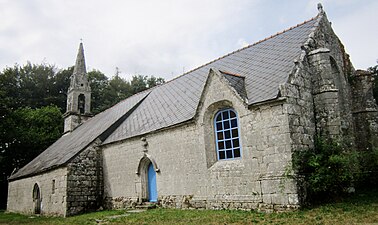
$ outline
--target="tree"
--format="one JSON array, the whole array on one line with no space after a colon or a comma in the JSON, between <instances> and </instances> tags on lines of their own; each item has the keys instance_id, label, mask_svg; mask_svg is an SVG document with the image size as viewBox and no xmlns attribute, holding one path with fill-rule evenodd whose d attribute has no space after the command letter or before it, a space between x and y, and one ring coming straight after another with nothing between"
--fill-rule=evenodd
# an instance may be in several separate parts
<instances>
[{"instance_id":1,"label":"tree","mask_svg":"<svg viewBox=\"0 0 378 225\"><path fill-rule=\"evenodd\" d=\"M7 178L15 168L21 168L35 157L61 136L63 129L63 120L62 115L66 110L66 97L70 82L70 77L73 72L73 66L59 71L55 66L44 64L33 64L29 62L22 66L16 65L4 69L0 74L0 208L5 207L7 191ZM88 78L91 83L92 95L92 112L96 114L112 106L118 102L138 92L162 83L164 83L164 79L139 75L134 77L130 82L120 77L118 74L109 80L103 73L97 70L93 70L88 73Z\"/></svg>"},{"instance_id":2,"label":"tree","mask_svg":"<svg viewBox=\"0 0 378 225\"><path fill-rule=\"evenodd\" d=\"M50 105L56 105L65 110L66 93L69 84L70 70L64 70L57 73L55 66L43 64L39 65L28 63L23 66L18 66L17 64L13 67L8 67L4 69L2 73L0 73L0 92L5 98L3 102L9 109L14 109L27 106L33 108L37 108Z\"/></svg>"},{"instance_id":3,"label":"tree","mask_svg":"<svg viewBox=\"0 0 378 225\"><path fill-rule=\"evenodd\" d=\"M39 65L28 63L22 66L16 65L4 69L0 74L0 194L0 208L3 208L6 201L7 178L15 167L20 168L30 161L61 135L63 128L63 123L62 114L65 110L66 100L66 93L69 83L69 78L72 73L72 69L63 70L56 73L57 69L51 65L41 64Z\"/></svg>"},{"instance_id":4,"label":"tree","mask_svg":"<svg viewBox=\"0 0 378 225\"><path fill-rule=\"evenodd\" d=\"M107 87L105 88L104 93L104 97L101 101L104 109L108 108L112 106L122 100L132 95L132 91L129 82L117 75L115 75L109 82Z\"/></svg>"},{"instance_id":5,"label":"tree","mask_svg":"<svg viewBox=\"0 0 378 225\"><path fill-rule=\"evenodd\" d=\"M97 70L94 70L88 73L88 79L89 79L92 92L91 95L91 103L92 103L91 107L91 111L95 114L99 113L100 112L109 107L108 105L104 104L104 100L106 97L106 89L109 85L109 81L107 77L101 71Z\"/></svg>"},{"instance_id":6,"label":"tree","mask_svg":"<svg viewBox=\"0 0 378 225\"><path fill-rule=\"evenodd\" d=\"M5 206L7 191L7 178L15 168L20 168L33 159L61 136L63 129L63 121L62 114L59 108L55 106L46 106L38 109L32 109L29 107L17 109L8 113L5 117L1 118L0 129L0 208Z\"/></svg>"},{"instance_id":7,"label":"tree","mask_svg":"<svg viewBox=\"0 0 378 225\"><path fill-rule=\"evenodd\" d=\"M153 76L152 76L148 78L147 79L147 88L150 88L155 86L160 85L166 82L165 81L163 78L159 77L157 78Z\"/></svg>"},{"instance_id":8,"label":"tree","mask_svg":"<svg viewBox=\"0 0 378 225\"><path fill-rule=\"evenodd\" d=\"M370 67L367 69L369 72L373 73L375 77L373 91L373 95L378 105L378 59L377 61L377 65Z\"/></svg>"},{"instance_id":9,"label":"tree","mask_svg":"<svg viewBox=\"0 0 378 225\"><path fill-rule=\"evenodd\" d=\"M54 77L55 78L51 81L53 82L53 87L51 91L51 95L54 100L49 102L53 105L55 105L60 108L62 113L66 112L67 93L70 83L70 76L72 75L74 67L73 66L65 69L59 70Z\"/></svg>"},{"instance_id":10,"label":"tree","mask_svg":"<svg viewBox=\"0 0 378 225\"><path fill-rule=\"evenodd\" d=\"M131 80L130 83L130 84L132 88L132 93L134 94L145 90L153 87L164 83L165 81L163 78L159 77L149 76L151 77L140 75L134 75Z\"/></svg>"},{"instance_id":11,"label":"tree","mask_svg":"<svg viewBox=\"0 0 378 225\"><path fill-rule=\"evenodd\" d=\"M132 92L135 93L137 93L143 91L147 89L147 76L138 75L134 75L131 80L130 83L132 88Z\"/></svg>"}]
</instances>

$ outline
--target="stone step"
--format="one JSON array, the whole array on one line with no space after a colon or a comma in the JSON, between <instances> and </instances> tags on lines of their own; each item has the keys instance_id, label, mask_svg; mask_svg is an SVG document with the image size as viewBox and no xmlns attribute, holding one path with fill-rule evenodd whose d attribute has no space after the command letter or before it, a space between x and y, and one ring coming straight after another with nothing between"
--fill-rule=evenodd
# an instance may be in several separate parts
<instances>
[{"instance_id":1,"label":"stone step","mask_svg":"<svg viewBox=\"0 0 378 225\"><path fill-rule=\"evenodd\" d=\"M140 204L135 207L137 209L152 209L157 207L157 204L152 202L144 202Z\"/></svg>"}]
</instances>

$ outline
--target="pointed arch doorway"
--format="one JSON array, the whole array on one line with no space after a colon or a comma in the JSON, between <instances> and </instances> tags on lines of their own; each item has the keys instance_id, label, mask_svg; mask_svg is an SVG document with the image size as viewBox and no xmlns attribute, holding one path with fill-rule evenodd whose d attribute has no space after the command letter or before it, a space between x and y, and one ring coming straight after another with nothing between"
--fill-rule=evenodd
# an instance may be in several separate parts
<instances>
[{"instance_id":1,"label":"pointed arch doorway","mask_svg":"<svg viewBox=\"0 0 378 225\"><path fill-rule=\"evenodd\" d=\"M42 204L41 198L41 194L40 189L37 183L36 182L33 188L33 196L34 210L34 214L40 214L41 212L41 202Z\"/></svg>"},{"instance_id":2,"label":"pointed arch doorway","mask_svg":"<svg viewBox=\"0 0 378 225\"><path fill-rule=\"evenodd\" d=\"M157 172L159 172L160 171L153 157L147 154L146 154L140 159L139 164L136 173L140 178L141 184L141 195L140 197L142 201L155 202L159 201L158 200L157 185Z\"/></svg>"}]
</instances>

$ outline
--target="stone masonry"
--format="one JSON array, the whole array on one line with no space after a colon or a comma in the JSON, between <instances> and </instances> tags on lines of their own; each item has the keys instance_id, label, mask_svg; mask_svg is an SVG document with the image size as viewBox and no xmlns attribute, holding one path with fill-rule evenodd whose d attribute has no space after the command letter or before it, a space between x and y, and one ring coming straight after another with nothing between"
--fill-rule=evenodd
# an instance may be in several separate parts
<instances>
[{"instance_id":1,"label":"stone masonry","mask_svg":"<svg viewBox=\"0 0 378 225\"><path fill-rule=\"evenodd\" d=\"M41 202L41 215L51 215L68 216L99 209L132 208L148 200L148 166L156 174L157 204L164 208L203 209L230 209L255 210L267 212L298 209L306 200L306 186L292 169L292 155L298 151L313 149L317 138L328 139L361 150L369 150L378 147L378 109L372 94L373 77L367 72L354 70L342 44L335 34L320 4L318 16L294 28L218 59L177 79L134 96L89 120L80 126L82 122L90 117L90 88L87 79L82 44L80 46L74 73L72 77L66 116L66 134L42 157L50 167L43 167L38 157L27 166L9 182L8 211L35 214L36 202ZM238 118L238 131L241 157L224 160L218 160L216 142L214 117L220 110L232 108ZM281 55L282 59L277 60L267 57L267 45L273 53L278 45L284 50L294 39L299 42L288 49L299 55L292 61L284 62L288 55ZM256 52L266 54L256 64L248 63ZM39 201L35 201L33 190L37 185L41 195ZM234 74L224 68L239 70L241 74ZM84 135L81 128L85 128L85 141L80 135ZM274 87L263 83L276 82ZM257 68L253 73L243 76L243 71L247 74ZM180 104L171 104L180 99ZM282 82L276 77L285 78ZM299 32L304 37L297 37ZM65 151L65 145L70 151Z\"/></svg>"},{"instance_id":2,"label":"stone masonry","mask_svg":"<svg viewBox=\"0 0 378 225\"><path fill-rule=\"evenodd\" d=\"M258 209L266 211L290 209L299 207L299 202L294 181L284 176L285 170L291 163L290 135L287 111L282 102L262 105L250 111L235 91L228 86L225 79L214 70L209 76L198 113L198 117L194 122L146 135L145 138L148 142L148 154L152 156L159 167L157 175L157 185L159 196L159 203L164 207L221 209L231 208L236 209ZM104 190L106 205L110 208L131 207L141 201L141 186L146 184L141 183L141 178L135 172L144 153L143 146L139 138L131 138L120 143L103 146ZM240 123L248 126L241 126L242 158L234 160L217 161L214 152L212 125L214 112L225 107L233 107L239 114Z\"/></svg>"},{"instance_id":3,"label":"stone masonry","mask_svg":"<svg viewBox=\"0 0 378 225\"><path fill-rule=\"evenodd\" d=\"M353 114L356 133L356 145L360 147L360 150L367 151L371 150L378 147L378 110L372 91L374 83L373 84L374 79L371 74L365 71L357 71L356 75L352 79L351 81L353 93Z\"/></svg>"},{"instance_id":4,"label":"stone masonry","mask_svg":"<svg viewBox=\"0 0 378 225\"><path fill-rule=\"evenodd\" d=\"M102 182L102 169L101 152L98 146L100 141L98 139L72 160L67 166L67 215L75 215L79 213L87 212L97 210L101 206L102 202L103 183Z\"/></svg>"},{"instance_id":5,"label":"stone masonry","mask_svg":"<svg viewBox=\"0 0 378 225\"><path fill-rule=\"evenodd\" d=\"M34 185L36 184L39 186L41 193L42 205L41 209L42 215L57 216L66 216L67 182L67 168L60 168L49 172L15 181L9 183L7 209L7 211L12 212L18 212L26 214L34 214L35 203L32 198Z\"/></svg>"}]
</instances>

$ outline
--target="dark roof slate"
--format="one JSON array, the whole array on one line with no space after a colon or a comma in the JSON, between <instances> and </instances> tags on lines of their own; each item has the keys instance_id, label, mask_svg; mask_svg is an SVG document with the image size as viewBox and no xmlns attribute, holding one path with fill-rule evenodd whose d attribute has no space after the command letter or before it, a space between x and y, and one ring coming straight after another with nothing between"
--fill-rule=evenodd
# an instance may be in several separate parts
<instances>
[{"instance_id":1,"label":"dark roof slate","mask_svg":"<svg viewBox=\"0 0 378 225\"><path fill-rule=\"evenodd\" d=\"M239 75L233 74L228 73L223 71L220 71L224 76L229 83L230 86L232 86L242 99L245 100L248 98L247 95L245 87L245 77Z\"/></svg>"},{"instance_id":2,"label":"dark roof slate","mask_svg":"<svg viewBox=\"0 0 378 225\"><path fill-rule=\"evenodd\" d=\"M278 85L286 82L290 73L294 66L294 60L300 56L301 51L301 47L308 39L310 34L317 26L317 17L302 24L257 43L227 55L189 72L173 80L153 89L151 93L131 115L105 140L104 144L115 142L181 123L192 119L195 115L206 81L210 68L215 68L220 71L226 71L230 75L224 75L230 84L241 96L248 98L248 104L251 104L277 98L279 90ZM244 88L242 88L240 78L231 78L232 74L237 74L244 77Z\"/></svg>"},{"instance_id":3,"label":"dark roof slate","mask_svg":"<svg viewBox=\"0 0 378 225\"><path fill-rule=\"evenodd\" d=\"M119 103L114 106L90 119L75 129L70 133L65 134L29 163L9 178L11 180L38 173L53 168L60 166L68 162L73 157L86 147L102 134L113 124L140 102L151 92L149 90L135 95Z\"/></svg>"}]
</instances>

